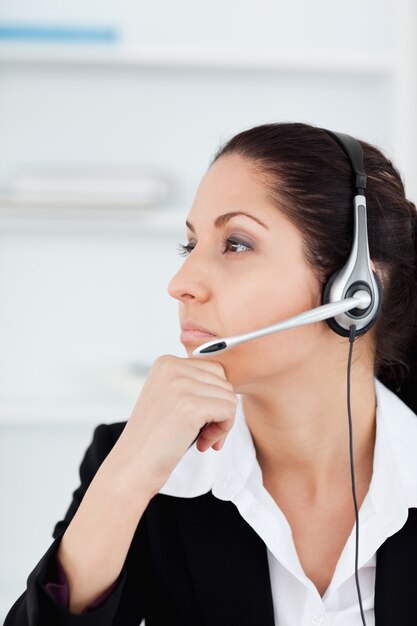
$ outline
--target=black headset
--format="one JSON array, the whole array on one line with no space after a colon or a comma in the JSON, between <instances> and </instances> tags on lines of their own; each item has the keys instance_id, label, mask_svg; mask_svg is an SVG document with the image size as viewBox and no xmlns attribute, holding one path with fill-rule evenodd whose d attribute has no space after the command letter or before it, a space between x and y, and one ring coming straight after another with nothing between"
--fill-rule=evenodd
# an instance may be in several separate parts
<instances>
[{"instance_id":1,"label":"black headset","mask_svg":"<svg viewBox=\"0 0 417 626\"><path fill-rule=\"evenodd\" d=\"M273 325L250 332L225 338L216 338L201 345L192 352L194 356L219 353L241 343L266 334L325 319L329 327L342 337L360 336L367 332L376 322L382 303L382 286L371 266L368 243L366 202L365 193L367 176L364 171L362 146L359 141L348 135L324 129L318 129L329 134L341 147L349 159L354 176L352 188L353 194L354 224L352 245L349 257L342 268L333 273L324 287L321 306ZM350 307L352 298L359 298L363 300L366 295L364 306Z\"/></svg>"},{"instance_id":2,"label":"black headset","mask_svg":"<svg viewBox=\"0 0 417 626\"><path fill-rule=\"evenodd\" d=\"M382 285L377 275L372 269L370 262L367 227L367 210L365 193L367 178L363 164L363 152L361 144L354 138L346 134L322 129L330 135L341 147L349 159L354 174L353 191L354 226L352 248L348 259L343 267L332 275L326 284L323 295L323 304L350 297L360 289L368 292L372 301L366 309L356 308L326 320L327 324L339 335L346 337L350 334L349 328L354 323L356 327L356 336L366 333L376 322L382 303Z\"/></svg>"},{"instance_id":3,"label":"black headset","mask_svg":"<svg viewBox=\"0 0 417 626\"><path fill-rule=\"evenodd\" d=\"M352 437L352 425L350 403L350 374L352 347L356 336L366 333L376 322L382 303L383 290L380 281L370 265L370 260L367 229L367 211L365 193L367 178L363 164L363 152L361 144L354 138L345 134L322 129L326 131L341 147L349 159L354 174L353 189L354 229L352 246L349 257L342 269L336 271L330 278L325 287L323 297L323 304L349 297L360 289L366 291L371 297L370 303L366 309L355 308L331 318L326 319L328 325L339 335L349 337L350 345L348 361L347 395L348 401L349 433L350 458L352 485L356 524L355 575L362 624L366 626L359 583L358 567L359 521L355 484Z\"/></svg>"}]
</instances>

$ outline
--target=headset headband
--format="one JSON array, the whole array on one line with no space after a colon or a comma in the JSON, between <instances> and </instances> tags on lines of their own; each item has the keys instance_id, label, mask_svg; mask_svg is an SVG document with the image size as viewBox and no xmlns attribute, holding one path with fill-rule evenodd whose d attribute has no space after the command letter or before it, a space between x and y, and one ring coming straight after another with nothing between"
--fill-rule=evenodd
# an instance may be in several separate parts
<instances>
[{"instance_id":1,"label":"headset headband","mask_svg":"<svg viewBox=\"0 0 417 626\"><path fill-rule=\"evenodd\" d=\"M349 135L324 129L324 130L333 137L342 148L348 157L351 163L351 165L356 175L355 184L356 195L364 195L364 191L366 187L367 176L364 170L363 159L363 152L362 147L358 141Z\"/></svg>"}]
</instances>

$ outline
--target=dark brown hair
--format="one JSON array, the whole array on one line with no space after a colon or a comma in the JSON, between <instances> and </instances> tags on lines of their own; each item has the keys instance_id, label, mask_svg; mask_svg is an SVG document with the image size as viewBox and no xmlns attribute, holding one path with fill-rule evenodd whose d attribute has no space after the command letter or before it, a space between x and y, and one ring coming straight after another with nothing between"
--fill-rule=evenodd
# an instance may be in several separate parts
<instances>
[{"instance_id":1,"label":"dark brown hair","mask_svg":"<svg viewBox=\"0 0 417 626\"><path fill-rule=\"evenodd\" d=\"M351 249L353 237L353 174L350 162L342 149L329 134L320 128L302 123L270 123L248 129L234 136L216 151L211 163L226 155L235 154L247 159L264 181L272 204L284 213L302 234L305 258L312 268L322 289L331 275L345 264ZM371 331L375 344L374 374L392 390L398 391L415 364L413 357L417 341L417 250L415 230L417 216L415 204L406 199L401 176L390 160L375 146L361 140L364 156L364 166L367 177L367 219L370 256L383 286L383 301L378 319Z\"/></svg>"}]
</instances>

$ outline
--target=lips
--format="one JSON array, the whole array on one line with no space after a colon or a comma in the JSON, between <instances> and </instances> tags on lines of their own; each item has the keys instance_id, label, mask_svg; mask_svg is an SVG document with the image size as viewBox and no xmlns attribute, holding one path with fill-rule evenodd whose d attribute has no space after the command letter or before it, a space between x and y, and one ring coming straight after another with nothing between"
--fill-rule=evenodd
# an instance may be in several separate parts
<instances>
[{"instance_id":1,"label":"lips","mask_svg":"<svg viewBox=\"0 0 417 626\"><path fill-rule=\"evenodd\" d=\"M192 320L189 319L184 322L181 326L182 331L199 331L207 334L214 335L214 333L196 322Z\"/></svg>"}]
</instances>

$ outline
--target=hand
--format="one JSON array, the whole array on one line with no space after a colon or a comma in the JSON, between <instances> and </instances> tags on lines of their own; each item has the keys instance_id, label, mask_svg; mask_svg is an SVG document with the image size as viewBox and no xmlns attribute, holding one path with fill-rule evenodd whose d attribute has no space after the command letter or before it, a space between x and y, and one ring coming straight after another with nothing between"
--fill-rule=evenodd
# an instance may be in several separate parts
<instances>
[{"instance_id":1,"label":"hand","mask_svg":"<svg viewBox=\"0 0 417 626\"><path fill-rule=\"evenodd\" d=\"M231 384L226 378L223 366L217 361L201 358L182 358L171 355L161 355L152 364L132 413L117 443L118 451L122 450L134 472L136 467L146 472L146 476L141 476L142 484L145 480L153 494L157 493L190 446L197 440L196 447L201 453L212 447L216 450L220 450L234 422L238 399Z\"/></svg>"}]
</instances>

